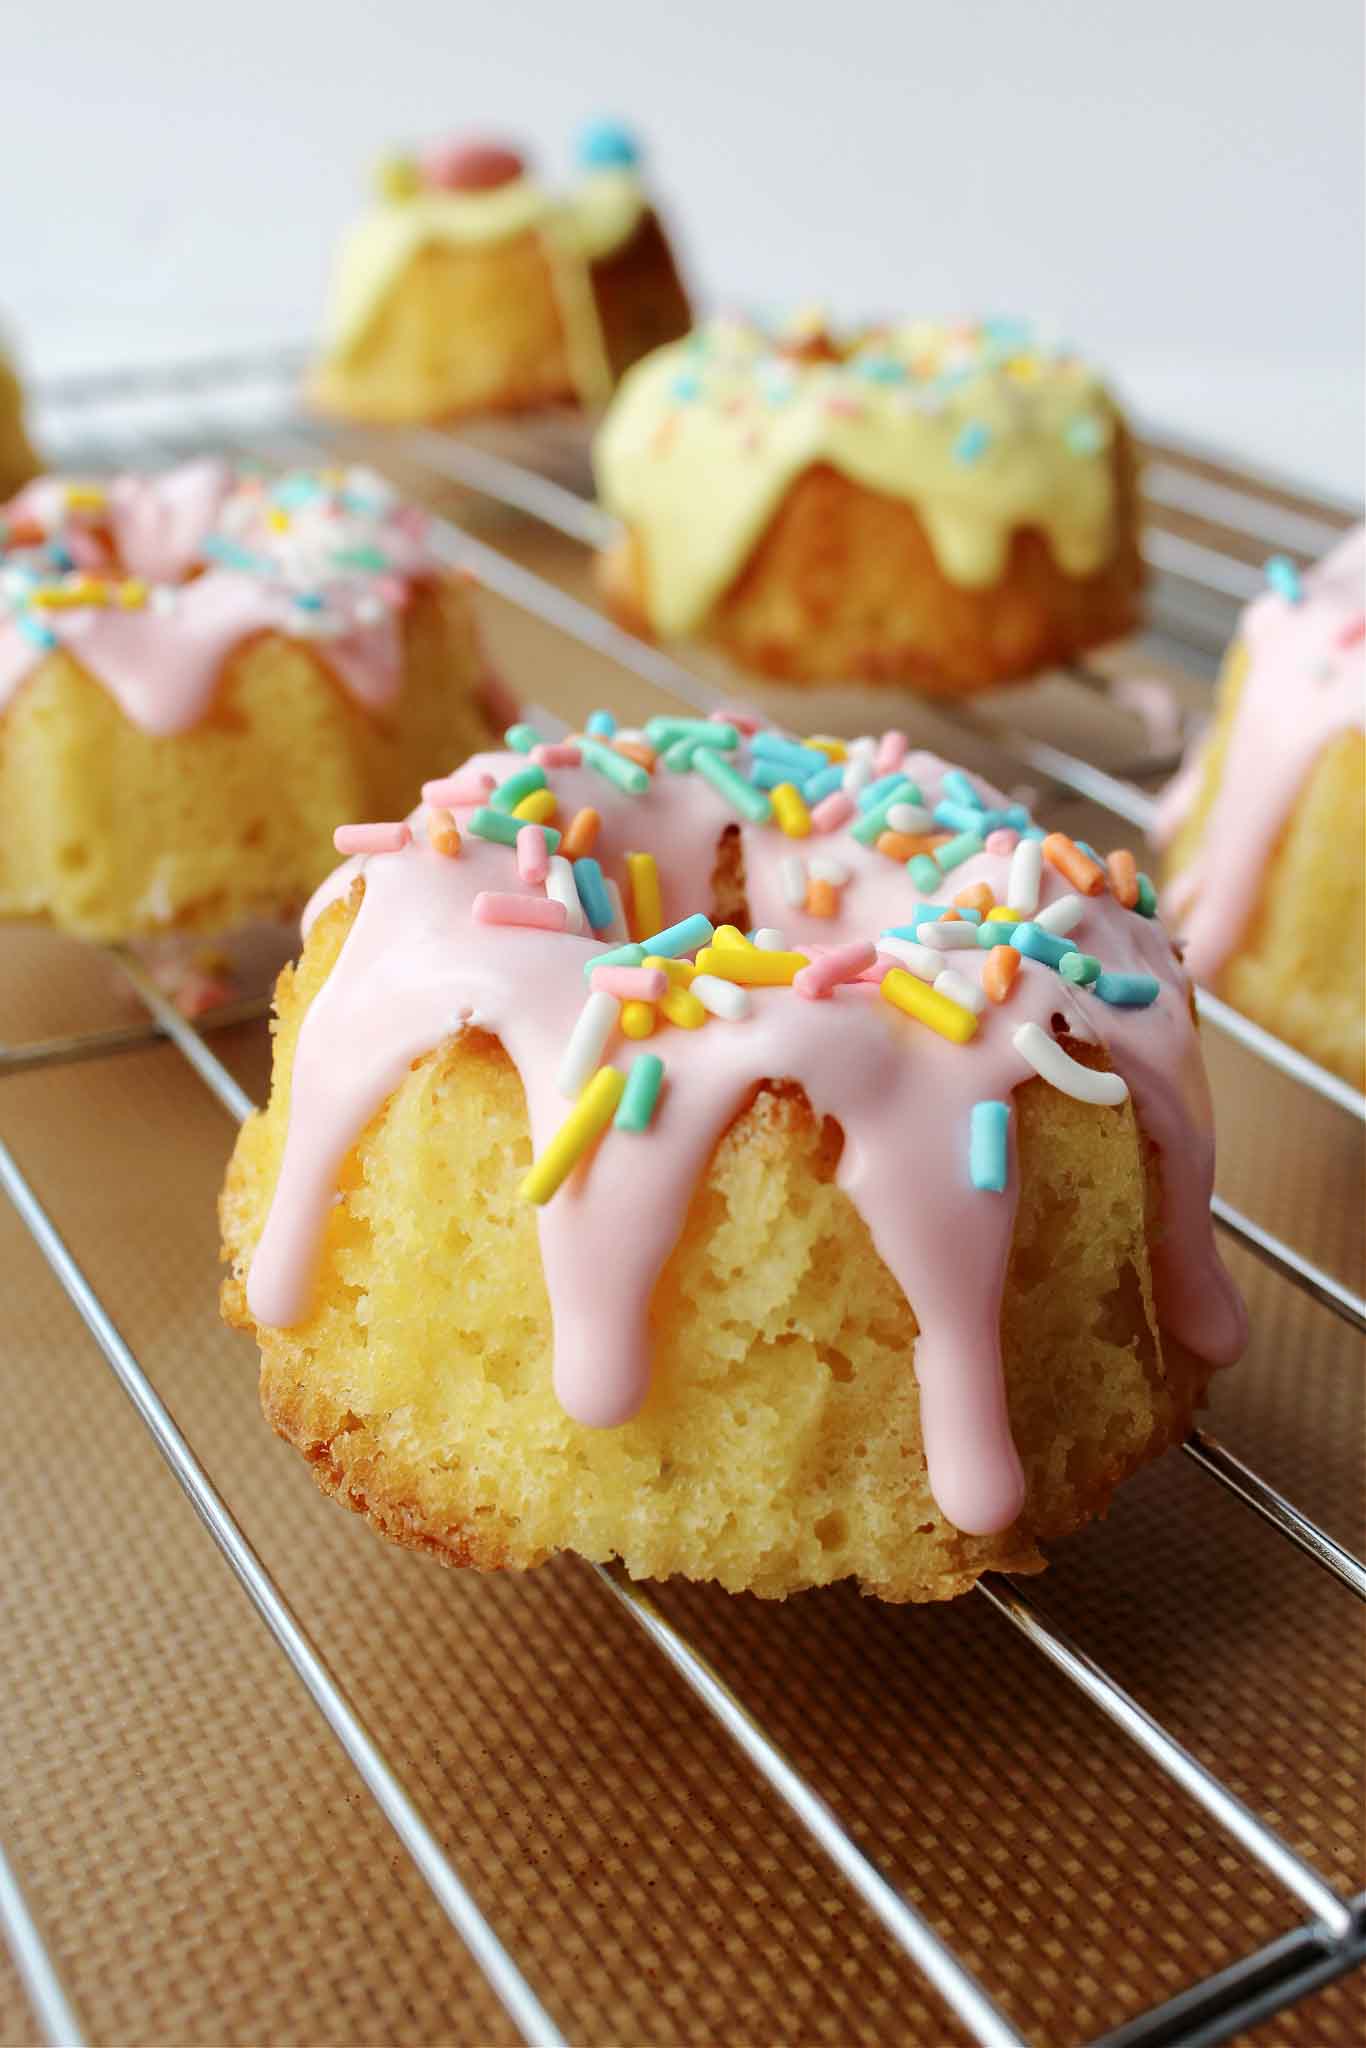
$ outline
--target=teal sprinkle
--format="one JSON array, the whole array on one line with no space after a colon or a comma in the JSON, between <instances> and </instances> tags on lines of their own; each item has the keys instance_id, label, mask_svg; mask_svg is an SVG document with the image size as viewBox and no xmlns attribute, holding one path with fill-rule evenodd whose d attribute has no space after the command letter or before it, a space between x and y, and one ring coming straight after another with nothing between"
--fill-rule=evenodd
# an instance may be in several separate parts
<instances>
[{"instance_id":1,"label":"teal sprinkle","mask_svg":"<svg viewBox=\"0 0 1366 2048\"><path fill-rule=\"evenodd\" d=\"M361 545L333 550L332 560L336 566L380 574L389 570L391 566L390 558L379 549L371 546Z\"/></svg>"},{"instance_id":2,"label":"teal sprinkle","mask_svg":"<svg viewBox=\"0 0 1366 2048\"><path fill-rule=\"evenodd\" d=\"M1296 566L1286 556L1276 555L1268 559L1264 566L1264 573L1269 587L1286 602L1293 605L1301 602L1303 597L1302 579Z\"/></svg>"},{"instance_id":3,"label":"teal sprinkle","mask_svg":"<svg viewBox=\"0 0 1366 2048\"><path fill-rule=\"evenodd\" d=\"M526 828L527 821L517 819L508 814L481 805L472 815L465 829L475 836L511 847L515 847L519 833ZM559 846L561 835L556 828L541 824L538 828L544 834L548 852L554 852Z\"/></svg>"},{"instance_id":4,"label":"teal sprinkle","mask_svg":"<svg viewBox=\"0 0 1366 2048\"><path fill-rule=\"evenodd\" d=\"M644 794L650 787L650 774L645 768L598 740L584 736L579 742L582 761L625 793L638 796Z\"/></svg>"},{"instance_id":5,"label":"teal sprinkle","mask_svg":"<svg viewBox=\"0 0 1366 2048\"><path fill-rule=\"evenodd\" d=\"M887 821L890 810L898 803L916 801L910 794L912 786L906 778L899 776L890 790L851 825L850 830L853 837L863 845L872 845L884 830L888 829Z\"/></svg>"},{"instance_id":6,"label":"teal sprinkle","mask_svg":"<svg viewBox=\"0 0 1366 2048\"><path fill-rule=\"evenodd\" d=\"M1070 452L1080 457L1090 457L1099 453L1105 444L1106 436L1102 422L1093 415L1079 415L1068 422L1063 432L1064 441Z\"/></svg>"},{"instance_id":7,"label":"teal sprinkle","mask_svg":"<svg viewBox=\"0 0 1366 2048\"><path fill-rule=\"evenodd\" d=\"M1031 921L1023 921L1014 928L1010 942L1025 956L1043 963L1058 970L1063 957L1076 950L1068 941L1048 932Z\"/></svg>"},{"instance_id":8,"label":"teal sprinkle","mask_svg":"<svg viewBox=\"0 0 1366 2048\"><path fill-rule=\"evenodd\" d=\"M988 814L967 804L940 801L935 807L932 815L935 824L952 832L979 832L990 828Z\"/></svg>"},{"instance_id":9,"label":"teal sprinkle","mask_svg":"<svg viewBox=\"0 0 1366 2048\"><path fill-rule=\"evenodd\" d=\"M211 534L201 543L201 552L224 565L255 575L268 576L274 574L274 565L265 558L255 554L223 535Z\"/></svg>"},{"instance_id":10,"label":"teal sprinkle","mask_svg":"<svg viewBox=\"0 0 1366 2048\"><path fill-rule=\"evenodd\" d=\"M1137 876L1137 886L1138 894L1135 908L1138 913L1148 918L1157 916L1158 902L1156 890L1150 878L1145 874L1140 872Z\"/></svg>"},{"instance_id":11,"label":"teal sprinkle","mask_svg":"<svg viewBox=\"0 0 1366 2048\"><path fill-rule=\"evenodd\" d=\"M1073 841L1078 848L1098 865L1103 867L1105 864L1095 849L1082 839L1078 838Z\"/></svg>"},{"instance_id":12,"label":"teal sprinkle","mask_svg":"<svg viewBox=\"0 0 1366 2048\"><path fill-rule=\"evenodd\" d=\"M694 755L694 767L739 814L754 824L768 823L772 817L772 805L767 795L742 776L714 751L699 748Z\"/></svg>"},{"instance_id":13,"label":"teal sprinkle","mask_svg":"<svg viewBox=\"0 0 1366 2048\"><path fill-rule=\"evenodd\" d=\"M626 1083L614 1119L615 1127L629 1133L639 1134L646 1131L652 1119L660 1091L664 1072L663 1061L654 1053L642 1053L637 1056L628 1071Z\"/></svg>"},{"instance_id":14,"label":"teal sprinkle","mask_svg":"<svg viewBox=\"0 0 1366 2048\"><path fill-rule=\"evenodd\" d=\"M871 354L856 359L848 366L853 373L871 382L885 384L898 384L907 381L907 368L893 356Z\"/></svg>"},{"instance_id":15,"label":"teal sprinkle","mask_svg":"<svg viewBox=\"0 0 1366 2048\"><path fill-rule=\"evenodd\" d=\"M934 858L925 854L916 854L911 857L907 864L907 872L912 882L918 889L929 891L939 886L941 875Z\"/></svg>"},{"instance_id":16,"label":"teal sprinkle","mask_svg":"<svg viewBox=\"0 0 1366 2048\"><path fill-rule=\"evenodd\" d=\"M611 738L617 731L617 722L613 713L606 709L596 709L590 713L584 728L589 735Z\"/></svg>"},{"instance_id":17,"label":"teal sprinkle","mask_svg":"<svg viewBox=\"0 0 1366 2048\"><path fill-rule=\"evenodd\" d=\"M702 396L702 380L694 373L685 371L680 373L671 380L669 387L670 394L681 403L692 403Z\"/></svg>"},{"instance_id":18,"label":"teal sprinkle","mask_svg":"<svg viewBox=\"0 0 1366 2048\"><path fill-rule=\"evenodd\" d=\"M957 460L966 464L975 463L985 454L991 442L991 431L982 422L970 421L962 428L954 442L953 453Z\"/></svg>"},{"instance_id":19,"label":"teal sprinkle","mask_svg":"<svg viewBox=\"0 0 1366 2048\"><path fill-rule=\"evenodd\" d=\"M1161 987L1157 979L1149 975L1102 972L1094 984L1095 993L1105 1002L1119 1007L1148 1007L1157 999Z\"/></svg>"},{"instance_id":20,"label":"teal sprinkle","mask_svg":"<svg viewBox=\"0 0 1366 2048\"><path fill-rule=\"evenodd\" d=\"M530 724L515 724L507 729L504 735L504 742L509 750L525 754L530 752L534 746L542 743L542 735Z\"/></svg>"},{"instance_id":21,"label":"teal sprinkle","mask_svg":"<svg viewBox=\"0 0 1366 2048\"><path fill-rule=\"evenodd\" d=\"M1027 319L1017 315L998 315L989 317L981 322L982 332L991 341L1001 348L1016 352L1030 348L1033 344L1034 334L1033 323Z\"/></svg>"},{"instance_id":22,"label":"teal sprinkle","mask_svg":"<svg viewBox=\"0 0 1366 2048\"><path fill-rule=\"evenodd\" d=\"M969 1171L972 1186L979 1191L1000 1193L1005 1191L1008 1179L1010 1104L997 1100L982 1100L973 1105L970 1118Z\"/></svg>"},{"instance_id":23,"label":"teal sprinkle","mask_svg":"<svg viewBox=\"0 0 1366 2048\"><path fill-rule=\"evenodd\" d=\"M308 591L295 593L293 600L294 604L301 609L314 612L319 612L325 608L325 600L319 592Z\"/></svg>"},{"instance_id":24,"label":"teal sprinkle","mask_svg":"<svg viewBox=\"0 0 1366 2048\"><path fill-rule=\"evenodd\" d=\"M548 786L545 771L538 764L531 764L506 778L489 796L489 806L498 812L511 813L524 798Z\"/></svg>"},{"instance_id":25,"label":"teal sprinkle","mask_svg":"<svg viewBox=\"0 0 1366 2048\"><path fill-rule=\"evenodd\" d=\"M314 502L324 495L323 486L317 477L304 471L283 477L273 488L270 494L272 502L282 510L290 511L299 509Z\"/></svg>"},{"instance_id":26,"label":"teal sprinkle","mask_svg":"<svg viewBox=\"0 0 1366 2048\"><path fill-rule=\"evenodd\" d=\"M1076 951L1069 951L1064 954L1057 964L1057 970L1064 980L1083 986L1088 986L1098 981L1102 971L1101 962L1095 957Z\"/></svg>"},{"instance_id":27,"label":"teal sprinkle","mask_svg":"<svg viewBox=\"0 0 1366 2048\"><path fill-rule=\"evenodd\" d=\"M738 747L740 737L738 728L727 722L660 715L649 719L644 728L645 739L657 749L666 748L678 740L685 739L725 751L733 751Z\"/></svg>"},{"instance_id":28,"label":"teal sprinkle","mask_svg":"<svg viewBox=\"0 0 1366 2048\"><path fill-rule=\"evenodd\" d=\"M641 965L645 957L645 949L642 945L632 942L593 956L584 964L584 981L590 980L593 969L599 966L619 966L636 967Z\"/></svg>"},{"instance_id":29,"label":"teal sprinkle","mask_svg":"<svg viewBox=\"0 0 1366 2048\"><path fill-rule=\"evenodd\" d=\"M982 798L969 777L961 769L950 769L943 775L941 787L945 798L980 812L986 808Z\"/></svg>"},{"instance_id":30,"label":"teal sprinkle","mask_svg":"<svg viewBox=\"0 0 1366 2048\"><path fill-rule=\"evenodd\" d=\"M983 920L977 931L977 941L979 946L986 951L999 944L1013 944L1016 931L1020 928L1017 923L1005 919Z\"/></svg>"},{"instance_id":31,"label":"teal sprinkle","mask_svg":"<svg viewBox=\"0 0 1366 2048\"><path fill-rule=\"evenodd\" d=\"M580 902L590 927L596 932L604 930L612 923L614 915L613 905L604 885L601 867L595 858L584 856L573 862L573 875Z\"/></svg>"},{"instance_id":32,"label":"teal sprinkle","mask_svg":"<svg viewBox=\"0 0 1366 2048\"><path fill-rule=\"evenodd\" d=\"M633 169L640 163L640 147L633 134L622 124L609 118L597 118L586 123L580 130L575 142L575 154L579 165L585 169Z\"/></svg>"},{"instance_id":33,"label":"teal sprinkle","mask_svg":"<svg viewBox=\"0 0 1366 2048\"><path fill-rule=\"evenodd\" d=\"M984 850L985 841L977 830L963 830L936 850L932 857L942 872L947 873Z\"/></svg>"},{"instance_id":34,"label":"teal sprinkle","mask_svg":"<svg viewBox=\"0 0 1366 2048\"><path fill-rule=\"evenodd\" d=\"M892 792L904 789L909 792L912 785L900 770L895 770L868 783L857 793L858 808L865 813L874 809ZM918 803L921 797L907 794L903 800Z\"/></svg>"},{"instance_id":35,"label":"teal sprinkle","mask_svg":"<svg viewBox=\"0 0 1366 2048\"><path fill-rule=\"evenodd\" d=\"M19 632L35 646L46 651L55 648L58 644L56 635L44 623L27 613L20 613L16 621Z\"/></svg>"},{"instance_id":36,"label":"teal sprinkle","mask_svg":"<svg viewBox=\"0 0 1366 2048\"><path fill-rule=\"evenodd\" d=\"M660 757L666 770L675 773L685 773L692 770L696 743L692 738L683 737L674 741L668 746Z\"/></svg>"},{"instance_id":37,"label":"teal sprinkle","mask_svg":"<svg viewBox=\"0 0 1366 2048\"><path fill-rule=\"evenodd\" d=\"M816 804L842 787L844 769L843 764L833 762L828 767L813 774L801 784L803 797L808 804Z\"/></svg>"}]
</instances>

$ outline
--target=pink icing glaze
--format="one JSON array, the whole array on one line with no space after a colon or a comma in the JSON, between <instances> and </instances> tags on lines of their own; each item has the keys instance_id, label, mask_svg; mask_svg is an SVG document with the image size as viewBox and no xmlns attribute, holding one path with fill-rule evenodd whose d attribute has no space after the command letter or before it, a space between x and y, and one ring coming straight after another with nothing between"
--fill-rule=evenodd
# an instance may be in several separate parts
<instances>
[{"instance_id":1,"label":"pink icing glaze","mask_svg":"<svg viewBox=\"0 0 1366 2048\"><path fill-rule=\"evenodd\" d=\"M649 1395L650 1299L714 1146L764 1077L800 1082L817 1116L836 1118L846 1138L837 1174L917 1316L914 1354L931 1486L947 1518L970 1532L1006 1528L1022 1507L1024 1480L1008 1427L998 1327L1018 1191L1014 1163L1005 1195L974 1191L968 1175L968 1118L976 1100L1007 1099L1032 1072L1011 1042L1020 1023L1061 1018L1077 1040L1103 1043L1130 1088L1141 1127L1160 1152L1166 1230L1153 1267L1162 1326L1206 1359L1231 1362L1246 1339L1242 1307L1215 1253L1209 1211L1213 1172L1212 1121L1186 980L1161 927L1105 897L1089 901L1074 938L1113 970L1154 974L1162 987L1150 1009L1118 1009L1027 959L1007 1005L988 1005L972 1043L957 1047L891 1008L872 983L836 985L814 1002L787 988L755 989L749 1017L656 1034L668 1081L648 1135L611 1132L537 1217L554 1327L556 1392L569 1414L605 1428L631 1418ZM288 1136L273 1202L249 1275L248 1298L258 1322L289 1327L308 1317L322 1231L347 1150L417 1059L470 1024L496 1032L520 1072L538 1153L568 1111L555 1079L564 1044L589 990L582 970L602 942L513 928L480 931L471 914L478 894L517 886L512 850L465 833L459 859L436 856L418 834L402 853L344 865L313 898L309 920L364 874L364 895L340 956L303 1022L294 1063ZM736 819L701 776L659 774L647 796L633 799L582 766L552 775L562 817L591 804L603 817L596 853L609 873L643 845L656 853L669 922L707 905L718 838ZM772 825L740 828L749 910L755 925L779 925L793 948L846 946L907 918L917 894L900 866L842 834L839 855L851 872L835 925L786 904L779 866L794 846ZM979 880L1004 897L1009 858L984 852L943 878L940 901ZM934 802L945 764L913 753L903 766ZM484 755L475 764L502 777L524 764L517 755ZM1068 893L1068 884L1046 867L1043 901ZM971 977L987 955L956 952L952 961ZM605 1057L635 1056L616 1038ZM988 806L1005 801L981 784Z\"/></svg>"},{"instance_id":2,"label":"pink icing glaze","mask_svg":"<svg viewBox=\"0 0 1366 2048\"><path fill-rule=\"evenodd\" d=\"M269 484L236 476L221 463L202 460L158 476L118 478L107 489L103 505L68 507L66 480L44 477L22 491L0 518L0 713L48 651L42 632L82 662L130 721L153 735L182 734L207 715L226 659L244 642L269 630L307 641L360 706L380 714L398 697L402 672L400 617L414 588L440 573L414 521L381 480L359 470ZM128 610L114 603L40 610L28 600L31 585L60 585L67 577L54 543L83 574L146 583L148 601ZM28 527L41 527L49 544L29 542ZM4 524L19 535L5 546Z\"/></svg>"},{"instance_id":3,"label":"pink icing glaze","mask_svg":"<svg viewBox=\"0 0 1366 2048\"><path fill-rule=\"evenodd\" d=\"M1270 588L1257 597L1243 616L1239 633L1248 661L1218 788L1197 852L1164 892L1163 912L1184 929L1186 966L1197 982L1212 983L1237 945L1259 900L1265 869L1301 791L1322 751L1343 732L1366 725L1366 646L1354 630L1366 604L1366 527L1352 532L1303 579L1303 596L1294 604ZM1154 837L1160 846L1169 842L1189 815L1203 780L1204 746L1199 742L1160 801Z\"/></svg>"}]
</instances>

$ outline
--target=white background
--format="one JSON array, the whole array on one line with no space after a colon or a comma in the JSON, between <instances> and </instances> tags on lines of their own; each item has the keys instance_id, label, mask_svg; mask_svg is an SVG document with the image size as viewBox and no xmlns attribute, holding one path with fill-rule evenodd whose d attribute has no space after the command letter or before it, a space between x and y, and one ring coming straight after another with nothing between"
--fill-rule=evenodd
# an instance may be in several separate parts
<instances>
[{"instance_id":1,"label":"white background","mask_svg":"<svg viewBox=\"0 0 1366 2048\"><path fill-rule=\"evenodd\" d=\"M0 306L32 371L306 336L314 326L333 236L360 200L370 162L389 143L477 128L527 139L548 172L565 170L573 127L590 112L617 112L642 132L704 298L788 306L823 297L841 313L1031 311L1100 359L1145 413L1351 493L1361 489L1363 306L1363 26L1360 0L797 0L330 0L232 0L224 8L145 0L9 3L0 51Z\"/></svg>"}]
</instances>

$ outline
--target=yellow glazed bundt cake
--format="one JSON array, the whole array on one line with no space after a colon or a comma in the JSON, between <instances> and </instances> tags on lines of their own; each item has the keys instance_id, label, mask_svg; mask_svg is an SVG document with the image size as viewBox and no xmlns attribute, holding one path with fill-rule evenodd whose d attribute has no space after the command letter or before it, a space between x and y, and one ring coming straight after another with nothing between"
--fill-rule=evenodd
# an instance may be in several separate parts
<instances>
[{"instance_id":1,"label":"yellow glazed bundt cake","mask_svg":"<svg viewBox=\"0 0 1366 2048\"><path fill-rule=\"evenodd\" d=\"M1116 1484L1187 1430L1214 1366L1238 1355L1245 1327L1210 1234L1213 1139L1188 986L1130 854L1107 863L903 738L807 744L728 721L663 718L625 734L602 712L572 741L542 744L527 727L428 789L412 821L355 828L354 857L311 904L302 961L282 976L271 1101L243 1128L223 1196L226 1316L258 1337L265 1414L306 1457L319 1484L388 1535L453 1565L527 1568L562 1550L777 1596L847 1577L891 1600L946 1598L990 1568L1039 1569L1042 1547L1104 1510Z\"/></svg>"},{"instance_id":2,"label":"yellow glazed bundt cake","mask_svg":"<svg viewBox=\"0 0 1366 2048\"><path fill-rule=\"evenodd\" d=\"M1216 719L1161 802L1158 835L1165 847L1164 915L1184 937L1186 966L1197 981L1359 1088L1366 1086L1366 529L1356 529L1321 563L1302 575L1282 557L1268 564L1268 587L1246 611L1224 666Z\"/></svg>"},{"instance_id":3,"label":"yellow glazed bundt cake","mask_svg":"<svg viewBox=\"0 0 1366 2048\"><path fill-rule=\"evenodd\" d=\"M26 433L22 390L19 379L0 342L0 501L10 496L38 472L39 463Z\"/></svg>"},{"instance_id":4,"label":"yellow glazed bundt cake","mask_svg":"<svg viewBox=\"0 0 1366 2048\"><path fill-rule=\"evenodd\" d=\"M689 307L667 238L642 183L637 146L625 130L606 122L592 125L580 139L578 179L565 196L552 195L529 175L520 154L499 144L465 141L383 165L376 200L342 245L312 399L323 410L372 421L440 421L476 412L524 410L561 402L600 406L627 365L688 329Z\"/></svg>"},{"instance_id":5,"label":"yellow glazed bundt cake","mask_svg":"<svg viewBox=\"0 0 1366 2048\"><path fill-rule=\"evenodd\" d=\"M493 734L468 590L446 574L424 541L424 516L366 471L242 478L211 461L99 485L45 478L26 488L0 516L0 915L44 918L81 937L112 939L167 930L210 931L294 912L333 864L333 830L339 818L411 805L431 757L485 744Z\"/></svg>"},{"instance_id":6,"label":"yellow glazed bundt cake","mask_svg":"<svg viewBox=\"0 0 1366 2048\"><path fill-rule=\"evenodd\" d=\"M1140 585L1132 449L1119 412L1093 372L1071 355L1042 349L1019 321L872 328L840 343L809 321L777 339L747 321L720 320L653 356L628 375L594 447L600 499L623 529L599 564L603 592L622 622L663 639L697 634L752 670L793 681L865 680L946 695L1020 678L1134 626Z\"/></svg>"}]
</instances>

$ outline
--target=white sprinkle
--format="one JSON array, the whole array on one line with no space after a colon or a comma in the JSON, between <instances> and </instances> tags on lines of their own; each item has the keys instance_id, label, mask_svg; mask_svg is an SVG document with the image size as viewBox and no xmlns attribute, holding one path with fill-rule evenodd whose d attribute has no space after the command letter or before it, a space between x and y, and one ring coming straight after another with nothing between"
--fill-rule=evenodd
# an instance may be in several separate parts
<instances>
[{"instance_id":1,"label":"white sprinkle","mask_svg":"<svg viewBox=\"0 0 1366 2048\"><path fill-rule=\"evenodd\" d=\"M385 617L385 604L378 598L369 594L362 594L355 602L354 610L357 621L362 624L376 624Z\"/></svg>"},{"instance_id":2,"label":"white sprinkle","mask_svg":"<svg viewBox=\"0 0 1366 2048\"><path fill-rule=\"evenodd\" d=\"M552 854L544 887L548 897L563 904L567 913L566 931L573 935L584 935L588 929L569 861L563 856Z\"/></svg>"},{"instance_id":3,"label":"white sprinkle","mask_svg":"<svg viewBox=\"0 0 1366 2048\"><path fill-rule=\"evenodd\" d=\"M1056 936L1063 936L1071 932L1080 921L1085 910L1085 899L1079 894L1069 892L1036 913L1033 920L1040 928Z\"/></svg>"},{"instance_id":4,"label":"white sprinkle","mask_svg":"<svg viewBox=\"0 0 1366 2048\"><path fill-rule=\"evenodd\" d=\"M975 1013L979 1013L985 1008L986 996L980 984L950 969L945 969L936 976L933 984L937 992Z\"/></svg>"},{"instance_id":5,"label":"white sprinkle","mask_svg":"<svg viewBox=\"0 0 1366 2048\"><path fill-rule=\"evenodd\" d=\"M1006 898L1007 905L1031 916L1038 906L1042 861L1041 843L1035 840L1022 838L1015 847L1011 859Z\"/></svg>"},{"instance_id":6,"label":"white sprinkle","mask_svg":"<svg viewBox=\"0 0 1366 2048\"><path fill-rule=\"evenodd\" d=\"M885 934L877 939L876 946L878 954L893 958L922 980L934 982L944 970L942 955L916 942Z\"/></svg>"},{"instance_id":7,"label":"white sprinkle","mask_svg":"<svg viewBox=\"0 0 1366 2048\"><path fill-rule=\"evenodd\" d=\"M978 949L977 926L965 920L937 921L920 924L920 930L923 943L939 951Z\"/></svg>"},{"instance_id":8,"label":"white sprinkle","mask_svg":"<svg viewBox=\"0 0 1366 2048\"><path fill-rule=\"evenodd\" d=\"M805 861L798 855L785 855L780 862L780 881L785 902L790 906L800 908L805 904L807 888L807 871Z\"/></svg>"},{"instance_id":9,"label":"white sprinkle","mask_svg":"<svg viewBox=\"0 0 1366 2048\"><path fill-rule=\"evenodd\" d=\"M751 1004L749 993L744 987L709 974L695 975L688 989L712 1015L731 1020L742 1019L750 1014Z\"/></svg>"},{"instance_id":10,"label":"white sprinkle","mask_svg":"<svg viewBox=\"0 0 1366 2048\"><path fill-rule=\"evenodd\" d=\"M625 915L621 893L618 884L609 877L603 876L603 886L613 910L612 921L605 930L595 935L609 945L626 944L631 938Z\"/></svg>"},{"instance_id":11,"label":"white sprinkle","mask_svg":"<svg viewBox=\"0 0 1366 2048\"><path fill-rule=\"evenodd\" d=\"M842 791L854 796L872 780L872 762L870 758L850 754L845 763L841 784Z\"/></svg>"},{"instance_id":12,"label":"white sprinkle","mask_svg":"<svg viewBox=\"0 0 1366 2048\"><path fill-rule=\"evenodd\" d=\"M778 928L765 927L755 931L753 943L757 949L770 951L787 951L787 944L785 936Z\"/></svg>"},{"instance_id":13,"label":"white sprinkle","mask_svg":"<svg viewBox=\"0 0 1366 2048\"><path fill-rule=\"evenodd\" d=\"M586 999L566 1044L557 1075L557 1086L561 1094L571 1100L576 1100L600 1064L608 1041L617 1023L621 1006L618 999L605 991L593 991Z\"/></svg>"},{"instance_id":14,"label":"white sprinkle","mask_svg":"<svg viewBox=\"0 0 1366 2048\"><path fill-rule=\"evenodd\" d=\"M925 833L933 828L933 815L927 808L911 803L900 803L890 806L887 817L887 824L892 831L914 834Z\"/></svg>"},{"instance_id":15,"label":"white sprinkle","mask_svg":"<svg viewBox=\"0 0 1366 2048\"><path fill-rule=\"evenodd\" d=\"M837 888L841 888L847 884L850 877L846 866L834 858L824 855L814 855L807 861L808 873L813 880L825 882Z\"/></svg>"},{"instance_id":16,"label":"white sprinkle","mask_svg":"<svg viewBox=\"0 0 1366 2048\"><path fill-rule=\"evenodd\" d=\"M877 738L871 735L862 735L848 742L846 746L846 758L867 760L870 764L875 758L879 742Z\"/></svg>"},{"instance_id":17,"label":"white sprinkle","mask_svg":"<svg viewBox=\"0 0 1366 2048\"><path fill-rule=\"evenodd\" d=\"M1063 1093L1077 1100L1095 1105L1114 1106L1128 1098L1127 1086L1120 1074L1093 1070L1077 1063L1037 1023L1029 1022L1018 1027L1011 1038L1015 1048L1034 1071Z\"/></svg>"}]
</instances>

